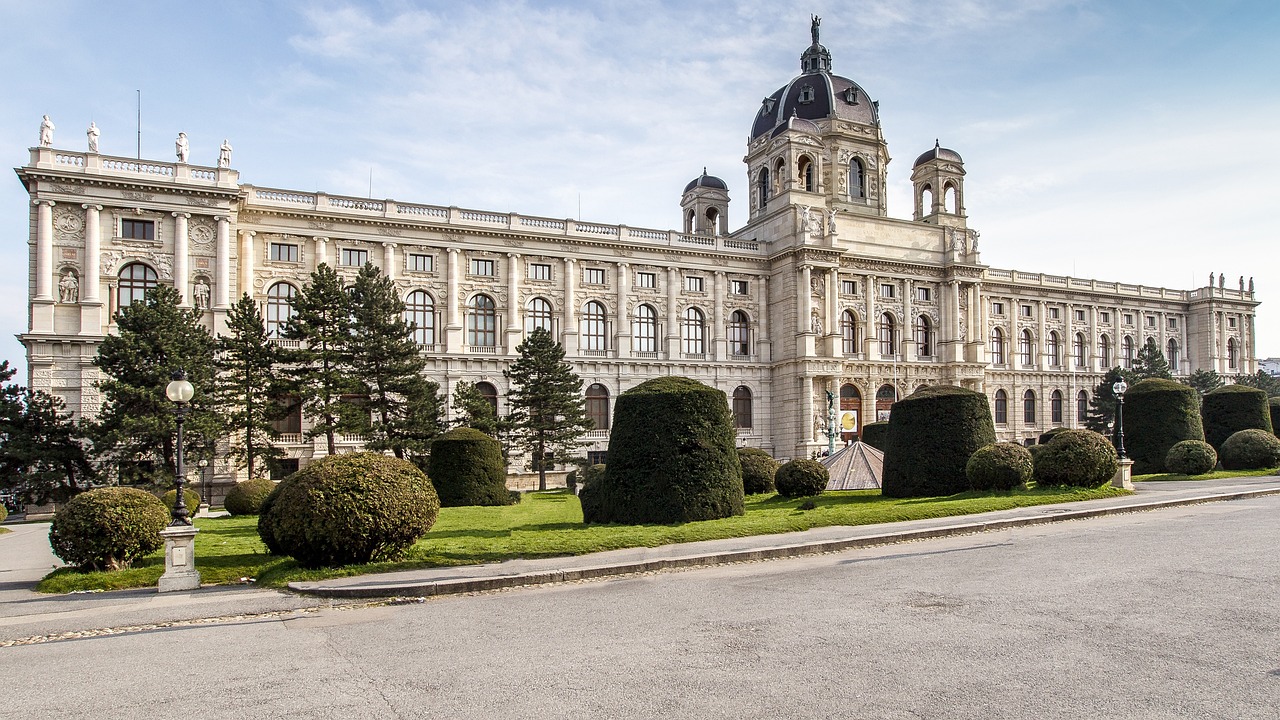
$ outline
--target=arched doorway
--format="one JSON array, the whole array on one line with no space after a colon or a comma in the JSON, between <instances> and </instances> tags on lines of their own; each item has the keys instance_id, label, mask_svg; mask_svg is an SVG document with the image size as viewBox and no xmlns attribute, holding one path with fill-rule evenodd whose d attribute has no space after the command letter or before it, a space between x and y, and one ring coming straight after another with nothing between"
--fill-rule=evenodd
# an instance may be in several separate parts
<instances>
[{"instance_id":1,"label":"arched doorway","mask_svg":"<svg viewBox=\"0 0 1280 720\"><path fill-rule=\"evenodd\" d=\"M891 385L886 384L882 386L877 390L876 397L876 421L887 421L893 404L897 399L897 393L895 388Z\"/></svg>"},{"instance_id":2,"label":"arched doorway","mask_svg":"<svg viewBox=\"0 0 1280 720\"><path fill-rule=\"evenodd\" d=\"M860 435L861 425L861 398L859 390L853 384L845 384L840 387L839 400L839 420L841 431L840 439L845 443L855 439Z\"/></svg>"}]
</instances>

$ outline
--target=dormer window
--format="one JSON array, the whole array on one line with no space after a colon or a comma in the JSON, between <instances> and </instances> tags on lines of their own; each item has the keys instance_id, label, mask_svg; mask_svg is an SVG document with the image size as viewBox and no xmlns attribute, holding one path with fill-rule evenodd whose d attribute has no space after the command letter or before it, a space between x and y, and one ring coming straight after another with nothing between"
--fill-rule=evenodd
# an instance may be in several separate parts
<instances>
[{"instance_id":1,"label":"dormer window","mask_svg":"<svg viewBox=\"0 0 1280 720\"><path fill-rule=\"evenodd\" d=\"M798 98L798 102L802 104L811 104L814 100L814 89L812 85L806 84L800 88L800 92Z\"/></svg>"},{"instance_id":2,"label":"dormer window","mask_svg":"<svg viewBox=\"0 0 1280 720\"><path fill-rule=\"evenodd\" d=\"M842 94L843 100L850 105L858 105L858 93L857 89L853 87L848 87Z\"/></svg>"},{"instance_id":3,"label":"dormer window","mask_svg":"<svg viewBox=\"0 0 1280 720\"><path fill-rule=\"evenodd\" d=\"M762 111L765 115L773 112L776 106L776 102L772 97L764 99L762 104L763 106Z\"/></svg>"}]
</instances>

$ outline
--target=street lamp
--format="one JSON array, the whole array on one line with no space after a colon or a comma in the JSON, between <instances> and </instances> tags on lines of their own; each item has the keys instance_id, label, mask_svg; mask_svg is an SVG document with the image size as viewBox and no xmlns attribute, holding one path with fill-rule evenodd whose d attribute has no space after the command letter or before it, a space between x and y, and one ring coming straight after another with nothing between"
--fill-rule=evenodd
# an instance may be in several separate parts
<instances>
[{"instance_id":1,"label":"street lamp","mask_svg":"<svg viewBox=\"0 0 1280 720\"><path fill-rule=\"evenodd\" d=\"M1128 385L1122 378L1113 384L1112 389L1117 401L1116 424L1116 431L1115 444L1119 460L1125 460L1126 456L1124 444L1123 417L1123 407L1124 395L1128 388Z\"/></svg>"},{"instance_id":2,"label":"street lamp","mask_svg":"<svg viewBox=\"0 0 1280 720\"><path fill-rule=\"evenodd\" d=\"M190 526L189 512L184 499L185 470L183 448L183 425L188 405L194 394L194 388L187 378L182 368L174 371L166 388L166 395L174 404L177 430L176 471L175 479L176 493L170 526Z\"/></svg>"}]
</instances>

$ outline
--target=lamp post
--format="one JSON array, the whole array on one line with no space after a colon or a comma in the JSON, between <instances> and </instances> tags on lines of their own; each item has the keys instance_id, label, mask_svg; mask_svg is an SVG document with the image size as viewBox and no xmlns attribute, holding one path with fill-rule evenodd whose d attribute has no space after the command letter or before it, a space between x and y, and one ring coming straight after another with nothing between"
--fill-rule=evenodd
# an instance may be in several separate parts
<instances>
[{"instance_id":1,"label":"lamp post","mask_svg":"<svg viewBox=\"0 0 1280 720\"><path fill-rule=\"evenodd\" d=\"M184 499L185 472L183 444L183 425L188 405L194 394L194 388L187 379L184 370L178 369L171 375L171 381L166 388L166 396L174 403L177 433L175 487L176 485L176 494L170 525L190 525L189 512Z\"/></svg>"},{"instance_id":2,"label":"lamp post","mask_svg":"<svg viewBox=\"0 0 1280 720\"><path fill-rule=\"evenodd\" d=\"M200 478L202 485L202 491L203 505L207 507L211 506L211 489L207 469L209 465L209 459L202 456L198 464L200 469Z\"/></svg>"},{"instance_id":3,"label":"lamp post","mask_svg":"<svg viewBox=\"0 0 1280 720\"><path fill-rule=\"evenodd\" d=\"M200 576L195 567L194 548L194 538L198 531L191 522L184 498L185 471L183 445L183 425L194 391L192 384L187 380L184 372L180 369L173 373L171 381L165 389L166 396L174 403L177 430L176 469L175 478L176 494L171 523L160 533L165 543L165 571L158 581L158 592L193 590L200 588Z\"/></svg>"},{"instance_id":4,"label":"lamp post","mask_svg":"<svg viewBox=\"0 0 1280 720\"><path fill-rule=\"evenodd\" d=\"M1117 401L1115 444L1119 460L1126 460L1126 455L1124 444L1123 415L1123 409L1124 395L1128 388L1127 384L1122 378L1113 384L1112 389Z\"/></svg>"}]
</instances>

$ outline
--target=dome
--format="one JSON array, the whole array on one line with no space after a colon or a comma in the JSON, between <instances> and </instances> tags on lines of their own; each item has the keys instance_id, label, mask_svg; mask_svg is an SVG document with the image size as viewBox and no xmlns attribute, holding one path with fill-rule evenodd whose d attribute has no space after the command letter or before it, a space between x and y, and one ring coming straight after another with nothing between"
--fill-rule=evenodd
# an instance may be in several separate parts
<instances>
[{"instance_id":1,"label":"dome","mask_svg":"<svg viewBox=\"0 0 1280 720\"><path fill-rule=\"evenodd\" d=\"M727 184L721 179L717 177L708 175L704 166L702 175L689 182L684 189L686 193L698 187L704 187L727 191Z\"/></svg>"},{"instance_id":2,"label":"dome","mask_svg":"<svg viewBox=\"0 0 1280 720\"><path fill-rule=\"evenodd\" d=\"M941 147L937 140L935 140L935 147L919 156L913 164L913 168L931 160L936 159L948 160L959 163L964 163L961 157L956 151L946 148Z\"/></svg>"}]
</instances>

